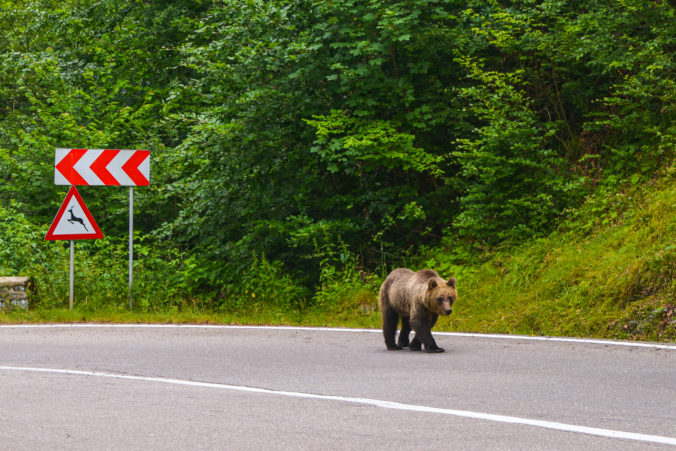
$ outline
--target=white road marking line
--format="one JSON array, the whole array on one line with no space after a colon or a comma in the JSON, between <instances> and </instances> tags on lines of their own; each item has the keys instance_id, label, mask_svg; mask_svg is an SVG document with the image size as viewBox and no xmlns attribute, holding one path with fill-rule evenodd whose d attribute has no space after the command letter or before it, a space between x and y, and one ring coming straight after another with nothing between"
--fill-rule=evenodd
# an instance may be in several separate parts
<instances>
[{"instance_id":1,"label":"white road marking line","mask_svg":"<svg viewBox=\"0 0 676 451\"><path fill-rule=\"evenodd\" d=\"M77 323L66 323L62 324L6 324L0 325L0 329L7 328L156 328L160 329L165 328L225 329L275 330L299 331L349 332L354 333L383 333L380 329L339 328L319 327L284 326L211 325L189 324L109 324ZM676 351L676 344L644 343L646 342L622 341L562 337L492 334L432 331L434 335L458 337L505 340L528 341L561 342L565 343L592 344L610 346L631 347L657 349Z\"/></svg>"},{"instance_id":2,"label":"white road marking line","mask_svg":"<svg viewBox=\"0 0 676 451\"><path fill-rule=\"evenodd\" d=\"M349 397L277 390L237 385L201 382L173 378L151 377L95 371L26 367L0 366L0 371L12 371L46 373L76 376L85 376L148 382L236 391L299 398L324 400L366 405L387 409L437 414L504 423L525 425L549 429L617 439L622 439L672 445L676 446L676 437L668 437L583 426L525 418L468 411L433 407L366 398Z\"/></svg>"}]
</instances>

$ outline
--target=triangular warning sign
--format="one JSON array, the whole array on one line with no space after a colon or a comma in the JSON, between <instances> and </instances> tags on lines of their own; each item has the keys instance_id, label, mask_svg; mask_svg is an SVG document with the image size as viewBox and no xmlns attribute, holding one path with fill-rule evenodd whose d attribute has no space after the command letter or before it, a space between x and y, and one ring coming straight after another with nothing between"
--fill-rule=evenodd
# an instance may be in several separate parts
<instances>
[{"instance_id":1,"label":"triangular warning sign","mask_svg":"<svg viewBox=\"0 0 676 451\"><path fill-rule=\"evenodd\" d=\"M71 186L45 237L46 240L65 240L94 239L103 238L103 234L96 223L75 186Z\"/></svg>"}]
</instances>

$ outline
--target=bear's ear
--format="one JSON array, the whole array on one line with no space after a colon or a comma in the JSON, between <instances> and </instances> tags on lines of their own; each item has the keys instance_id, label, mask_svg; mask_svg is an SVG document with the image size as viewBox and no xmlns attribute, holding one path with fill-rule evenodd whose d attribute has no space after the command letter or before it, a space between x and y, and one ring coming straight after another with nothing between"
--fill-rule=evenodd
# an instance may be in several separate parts
<instances>
[{"instance_id":1,"label":"bear's ear","mask_svg":"<svg viewBox=\"0 0 676 451\"><path fill-rule=\"evenodd\" d=\"M457 287L456 286L456 279L454 277L450 277L447 282L447 285L453 288Z\"/></svg>"},{"instance_id":2,"label":"bear's ear","mask_svg":"<svg viewBox=\"0 0 676 451\"><path fill-rule=\"evenodd\" d=\"M430 279L428 282L428 289L431 290L436 287L437 287L437 283L435 279Z\"/></svg>"}]
</instances>

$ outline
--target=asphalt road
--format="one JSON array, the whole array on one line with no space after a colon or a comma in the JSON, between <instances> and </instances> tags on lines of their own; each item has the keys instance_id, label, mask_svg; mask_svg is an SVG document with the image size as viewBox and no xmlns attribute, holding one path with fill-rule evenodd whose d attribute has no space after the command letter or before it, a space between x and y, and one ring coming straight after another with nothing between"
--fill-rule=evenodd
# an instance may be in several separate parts
<instances>
[{"instance_id":1,"label":"asphalt road","mask_svg":"<svg viewBox=\"0 0 676 451\"><path fill-rule=\"evenodd\" d=\"M445 354L386 351L379 331L212 327L0 327L0 448L9 450L96 449L324 449L545 450L619 450L676 449L676 344L638 348L610 342L539 341L513 337L434 334Z\"/></svg>"}]
</instances>

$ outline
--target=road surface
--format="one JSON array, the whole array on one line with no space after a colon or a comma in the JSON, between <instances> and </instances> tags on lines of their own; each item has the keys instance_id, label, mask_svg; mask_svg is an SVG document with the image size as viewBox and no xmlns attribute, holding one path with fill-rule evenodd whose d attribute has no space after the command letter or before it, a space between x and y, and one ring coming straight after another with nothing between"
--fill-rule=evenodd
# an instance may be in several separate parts
<instances>
[{"instance_id":1,"label":"road surface","mask_svg":"<svg viewBox=\"0 0 676 451\"><path fill-rule=\"evenodd\" d=\"M158 326L50 326L0 326L0 443L5 450L90 449L267 449L536 450L576 449L617 450L676 449L676 344L638 346L625 342L595 341L554 341L524 337L434 333L445 354L385 350L380 331L296 328Z\"/></svg>"}]
</instances>

